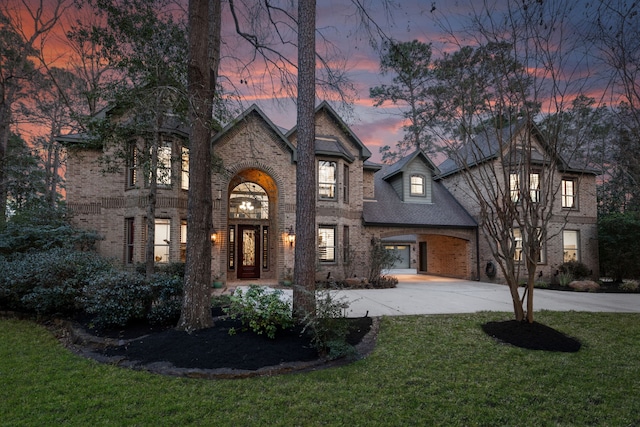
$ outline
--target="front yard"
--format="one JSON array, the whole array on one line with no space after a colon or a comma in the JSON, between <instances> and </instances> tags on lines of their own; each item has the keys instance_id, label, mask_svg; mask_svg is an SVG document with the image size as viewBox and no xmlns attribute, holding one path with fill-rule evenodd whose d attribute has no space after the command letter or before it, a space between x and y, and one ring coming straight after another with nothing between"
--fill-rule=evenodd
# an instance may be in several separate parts
<instances>
[{"instance_id":1,"label":"front yard","mask_svg":"<svg viewBox=\"0 0 640 427\"><path fill-rule=\"evenodd\" d=\"M583 347L576 353L560 353L526 350L495 342L481 330L482 323L511 319L511 313L491 313L395 317L383 319L376 349L368 358L339 368L281 376L230 380L200 380L166 377L104 365L78 357L62 347L46 329L31 322L1 319L0 325L0 425L216 425L281 425L285 426L342 425L636 425L640 424L640 314L536 312L536 320L580 340Z\"/></svg>"}]
</instances>

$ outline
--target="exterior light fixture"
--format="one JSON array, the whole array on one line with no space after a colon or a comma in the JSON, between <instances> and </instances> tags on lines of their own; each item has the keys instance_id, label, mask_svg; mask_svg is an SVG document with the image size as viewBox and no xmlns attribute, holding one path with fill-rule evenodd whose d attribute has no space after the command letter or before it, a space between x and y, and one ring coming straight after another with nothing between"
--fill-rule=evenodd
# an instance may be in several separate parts
<instances>
[{"instance_id":1,"label":"exterior light fixture","mask_svg":"<svg viewBox=\"0 0 640 427\"><path fill-rule=\"evenodd\" d=\"M295 233L292 226L290 226L288 231L287 232L288 236L288 240L290 244L290 247L292 247L295 241Z\"/></svg>"},{"instance_id":2,"label":"exterior light fixture","mask_svg":"<svg viewBox=\"0 0 640 427\"><path fill-rule=\"evenodd\" d=\"M215 229L213 229L213 230L210 237L212 243L214 246L217 240L217 233Z\"/></svg>"}]
</instances>

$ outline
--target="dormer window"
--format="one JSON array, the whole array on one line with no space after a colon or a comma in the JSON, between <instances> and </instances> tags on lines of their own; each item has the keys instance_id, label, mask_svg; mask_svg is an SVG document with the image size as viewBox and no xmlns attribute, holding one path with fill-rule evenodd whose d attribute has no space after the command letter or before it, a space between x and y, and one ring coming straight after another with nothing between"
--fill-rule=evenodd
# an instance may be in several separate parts
<instances>
[{"instance_id":1,"label":"dormer window","mask_svg":"<svg viewBox=\"0 0 640 427\"><path fill-rule=\"evenodd\" d=\"M410 176L410 196L418 196L425 197L425 177L422 175L415 174Z\"/></svg>"}]
</instances>

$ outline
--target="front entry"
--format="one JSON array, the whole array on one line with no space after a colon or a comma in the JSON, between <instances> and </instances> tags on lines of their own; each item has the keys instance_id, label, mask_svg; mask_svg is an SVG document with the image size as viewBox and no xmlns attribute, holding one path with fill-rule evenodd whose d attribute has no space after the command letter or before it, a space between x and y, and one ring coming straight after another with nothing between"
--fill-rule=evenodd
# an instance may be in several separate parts
<instances>
[{"instance_id":1,"label":"front entry","mask_svg":"<svg viewBox=\"0 0 640 427\"><path fill-rule=\"evenodd\" d=\"M260 278L260 227L252 225L238 225L238 258L239 262L237 276L240 279L255 279Z\"/></svg>"}]
</instances>

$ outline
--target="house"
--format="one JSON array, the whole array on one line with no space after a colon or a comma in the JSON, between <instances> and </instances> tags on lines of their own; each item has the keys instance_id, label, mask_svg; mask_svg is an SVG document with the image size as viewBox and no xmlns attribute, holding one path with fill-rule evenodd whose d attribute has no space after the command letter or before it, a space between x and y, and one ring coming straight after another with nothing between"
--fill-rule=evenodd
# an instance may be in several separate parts
<instances>
[{"instance_id":1,"label":"house","mask_svg":"<svg viewBox=\"0 0 640 427\"><path fill-rule=\"evenodd\" d=\"M522 120L502 129L480 133L439 166L440 174L436 177L481 225L482 217L476 191L470 188L470 182L477 182L494 180L492 188L504 188L504 194L495 196L509 198L518 209L525 209L523 200L517 200L524 192L530 209L534 209L540 215L550 214L536 268L536 277L548 283L557 279L560 267L564 262L575 261L583 263L591 270L593 277L598 277L597 206L596 187L596 177L599 172L575 161L567 161L553 149L538 127L530 121ZM495 273L497 281L503 278L486 238L479 241L479 262L492 277ZM511 231L515 242L514 259L521 261L522 233L515 222ZM496 221L489 214L486 221ZM520 277L526 276L523 270Z\"/></svg>"},{"instance_id":2,"label":"house","mask_svg":"<svg viewBox=\"0 0 640 427\"><path fill-rule=\"evenodd\" d=\"M317 270L320 277L342 278L367 275L372 239L381 239L387 248L401 255L396 267L418 272L469 279L486 279L482 265L486 262L472 204L465 198L459 199L455 168L440 169L421 151L414 152L392 165L379 165L370 161L371 152L328 103L323 102L315 109L317 194L316 192ZM212 274L233 282L258 280L281 281L294 266L296 217L296 127L285 132L274 123L254 104L213 137L212 146L218 160L212 175L213 221ZM77 226L96 230L104 236L98 247L100 253L130 267L144 261L145 225L147 201L146 175L133 154L140 149L140 140L130 144L131 155L119 171L104 173L98 160L113 148L103 146L87 147L79 144L83 136L72 135L60 138L69 147L66 177L67 203ZM158 164L165 172L158 174L158 192L155 216L155 260L159 263L185 261L188 178L188 135L179 126L163 128L163 143L158 152ZM590 244L596 200L581 196L579 212L582 226L571 228L580 232L580 244ZM593 255L585 246L579 254L587 259ZM557 259L549 244L547 259ZM582 179L579 188L584 191L589 185Z\"/></svg>"}]
</instances>

